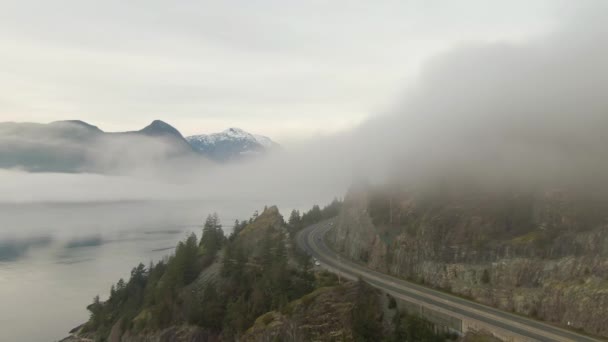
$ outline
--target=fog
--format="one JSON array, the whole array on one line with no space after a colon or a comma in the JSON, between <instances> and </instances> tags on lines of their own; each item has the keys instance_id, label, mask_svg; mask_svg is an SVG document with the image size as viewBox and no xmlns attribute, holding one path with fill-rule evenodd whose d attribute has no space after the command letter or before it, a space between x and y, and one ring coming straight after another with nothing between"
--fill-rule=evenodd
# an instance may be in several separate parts
<instances>
[{"instance_id":1,"label":"fog","mask_svg":"<svg viewBox=\"0 0 608 342\"><path fill-rule=\"evenodd\" d=\"M605 91L608 87L608 26L603 18L608 8L603 4L588 11L577 11L565 19L562 27L551 34L522 42L464 43L435 57L427 63L415 85L404 91L404 97L383 115L368 121L333 145L333 155L327 157L340 172L336 175L361 175L375 181L386 177L412 185L420 182L455 181L472 181L488 186L565 187L605 188L608 163L605 157L608 144L608 100ZM318 151L326 151L318 146Z\"/></svg>"},{"instance_id":2,"label":"fog","mask_svg":"<svg viewBox=\"0 0 608 342\"><path fill-rule=\"evenodd\" d=\"M547 188L564 187L603 190L608 182L608 160L605 155L608 144L608 98L605 91L608 87L608 25L603 18L608 6L603 5L585 10L577 10L562 19L562 25L552 33L522 42L475 42L463 43L435 57L425 65L418 80L389 108L352 131L293 146L284 153L248 166L247 174L268 184L267 189L307 193L311 189L330 189L340 196L355 179L366 179L373 182L396 181L411 185L438 181L471 182L486 186L509 187L513 186ZM240 182L239 187L246 189L248 184Z\"/></svg>"},{"instance_id":3,"label":"fog","mask_svg":"<svg viewBox=\"0 0 608 342\"><path fill-rule=\"evenodd\" d=\"M608 144L608 100L605 95L608 84L608 27L600 13L606 13L606 5L600 5L588 11L578 11L562 20L562 26L550 34L520 42L464 43L436 56L426 63L419 77L390 108L351 131L285 146L281 152L252 161L220 165L187 158L165 162L166 151L158 144L140 144L135 155L122 147L136 143L125 141L87 153L91 163L106 171L106 175L94 174L29 174L17 171L0 172L0 201L75 201L86 200L239 198L264 199L270 204L285 198L301 197L323 202L342 195L354 179L364 178L381 181L387 177L397 177L400 181L415 182L430 175L441 177L467 177L486 182L556 185L604 182L608 169L604 150Z\"/></svg>"},{"instance_id":4,"label":"fog","mask_svg":"<svg viewBox=\"0 0 608 342\"><path fill-rule=\"evenodd\" d=\"M118 276L126 274L134 262L163 257L186 232L197 231L205 215L217 210L228 232L234 219L246 219L254 210L277 203L284 216L293 208L304 210L316 203L323 204L343 195L354 182L361 179L375 183L394 182L410 186L444 181L497 187L608 189L608 96L608 24L604 19L608 5L600 5L588 11L577 11L562 19L562 25L549 34L515 42L464 42L432 58L392 105L351 130L286 145L279 151L241 162L218 164L184 152L183 147L170 140L129 135L115 136L84 143L67 139L63 136L25 136L16 131L1 136L0 151L9 151L16 146L26 146L26 150L40 148L57 161L81 164L79 173L28 172L21 169L0 170L0 263L21 262L29 255L40 256L18 266L37 276L29 283L34 293L41 291L34 285L53 281L57 288L71 288L73 307L62 307L73 325L85 319L85 300L106 289ZM16 284L26 283L23 275L10 267L1 270L6 280L0 287L13 294L15 304L28 298ZM74 280L88 282L86 286L69 282L73 270L56 265L82 264L77 270L83 274ZM12 324L32 314L23 308L21 315L0 318ZM60 327L57 337L71 326ZM87 264L94 262L100 273Z\"/></svg>"}]
</instances>

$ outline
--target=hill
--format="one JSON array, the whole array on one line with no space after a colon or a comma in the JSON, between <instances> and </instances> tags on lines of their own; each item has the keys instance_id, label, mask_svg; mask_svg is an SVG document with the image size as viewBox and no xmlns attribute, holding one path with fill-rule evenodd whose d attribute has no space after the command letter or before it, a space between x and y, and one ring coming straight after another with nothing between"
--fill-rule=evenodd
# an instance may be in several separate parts
<instances>
[{"instance_id":1,"label":"hill","mask_svg":"<svg viewBox=\"0 0 608 342\"><path fill-rule=\"evenodd\" d=\"M407 316L401 316L393 306L390 315L385 315L386 296L362 282L339 281L335 275L314 268L309 257L296 249L289 231L295 228L287 225L276 207L268 207L260 214L242 222L236 222L234 232L226 239L221 228L217 215L210 215L206 220L200 241L193 234L177 246L174 255L147 267L141 264L133 269L129 280L120 280L111 288L109 299L101 302L97 296L88 308L91 313L90 319L83 325L75 329L66 341L121 341L126 342L153 341L265 341L274 340L297 341L333 341L337 340L351 341L404 340L398 336L426 336L428 341L443 341L444 337L436 336L427 322Z\"/></svg>"}]
</instances>

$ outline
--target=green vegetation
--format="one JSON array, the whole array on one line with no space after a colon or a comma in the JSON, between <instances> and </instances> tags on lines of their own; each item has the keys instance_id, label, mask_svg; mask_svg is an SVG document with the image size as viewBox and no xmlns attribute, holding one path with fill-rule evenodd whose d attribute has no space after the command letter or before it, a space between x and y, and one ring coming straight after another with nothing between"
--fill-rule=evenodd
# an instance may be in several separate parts
<instances>
[{"instance_id":1,"label":"green vegetation","mask_svg":"<svg viewBox=\"0 0 608 342\"><path fill-rule=\"evenodd\" d=\"M399 312L393 317L394 331L391 337L387 341L402 342L417 342L421 341L430 342L444 342L448 336L444 334L437 334L434 330L433 324L427 320L418 316Z\"/></svg>"},{"instance_id":2,"label":"green vegetation","mask_svg":"<svg viewBox=\"0 0 608 342\"><path fill-rule=\"evenodd\" d=\"M341 310L342 316L333 318L335 322L350 321L347 336L352 336L355 341L389 341L431 336L428 332L429 323L421 319L399 316L394 336L383 327L383 312L379 292L361 280L355 284L340 284L335 274L325 271L314 273L310 257L297 249L291 237L296 229L336 215L341 203L336 201L322 209L316 206L302 216L296 211L291 215L289 226L284 222L276 207L266 208L260 215L256 212L251 219L236 223L231 237L225 238L217 214L209 215L205 221L200 242L195 234L178 243L174 255L147 267L141 264L133 269L128 281L120 279L111 289L109 298L103 302L97 296L89 306L90 318L80 332L99 341L107 341L111 333L143 335L171 327L186 325L203 329L208 336L226 341L240 339L253 325L274 330L276 320L285 319L297 310L298 319L314 320L321 315L332 315L333 310ZM332 305L327 304L327 295L343 298ZM347 291L351 291L349 297L345 297ZM413 329L423 329L414 333Z\"/></svg>"},{"instance_id":3,"label":"green vegetation","mask_svg":"<svg viewBox=\"0 0 608 342\"><path fill-rule=\"evenodd\" d=\"M251 226L246 230L256 229L256 232L263 228L265 232L254 245L250 242L248 233L248 239L237 239L228 243L225 249L221 274L223 278L221 293L216 300L224 303L227 309L223 321L223 336L228 338L237 336L253 323L257 317L269 311L284 308L288 302L301 297L314 289L314 277L309 266L309 261L302 258L296 258L286 247L286 235L280 227L268 226L269 227ZM266 211L257 220L263 222L266 218ZM289 259L296 261L296 266L290 264Z\"/></svg>"},{"instance_id":4,"label":"green vegetation","mask_svg":"<svg viewBox=\"0 0 608 342\"><path fill-rule=\"evenodd\" d=\"M382 311L379 310L380 306L378 291L372 288L370 285L359 279L357 283L357 294L352 313L352 321L353 333L355 341L379 341L383 338L382 319Z\"/></svg>"},{"instance_id":5,"label":"green vegetation","mask_svg":"<svg viewBox=\"0 0 608 342\"><path fill-rule=\"evenodd\" d=\"M200 245L200 253L202 257L203 268L209 266L213 261L217 253L225 243L225 237L219 219L218 215L215 213L208 216L204 225Z\"/></svg>"},{"instance_id":6,"label":"green vegetation","mask_svg":"<svg viewBox=\"0 0 608 342\"><path fill-rule=\"evenodd\" d=\"M397 307L396 299L392 296L388 294L387 293L388 301L388 308L391 309L396 309Z\"/></svg>"},{"instance_id":7,"label":"green vegetation","mask_svg":"<svg viewBox=\"0 0 608 342\"><path fill-rule=\"evenodd\" d=\"M296 232L303 228L337 216L341 210L343 202L335 198L330 204L322 208L318 205L315 204L310 210L301 214L299 211L294 209L291 213L288 222L288 227L290 228L290 232Z\"/></svg>"},{"instance_id":8,"label":"green vegetation","mask_svg":"<svg viewBox=\"0 0 608 342\"><path fill-rule=\"evenodd\" d=\"M204 225L200 243L195 234L178 243L174 255L147 268L142 264L134 268L128 281L120 280L112 287L109 299L102 303L97 295L88 309L91 313L90 319L83 328L83 332L94 333L98 341L105 341L115 325L119 323L123 331L130 331L135 333L156 331L173 325L188 324L202 327L229 340L240 334L253 323L257 317L269 311L283 308L289 302L311 292L315 287L315 278L311 270L309 257L294 253L285 225L278 211L274 206L244 223L237 222L233 233L227 240L224 236L217 214L209 215ZM211 281L201 282L195 281L201 272L212 265L219 253L223 256L218 277Z\"/></svg>"},{"instance_id":9,"label":"green vegetation","mask_svg":"<svg viewBox=\"0 0 608 342\"><path fill-rule=\"evenodd\" d=\"M128 283L121 279L111 289L109 299L102 303L97 295L92 304L86 308L92 313L89 320L82 330L85 332L96 332L99 341L104 341L115 324L120 320L123 329L131 329L138 331L145 329L154 329L166 327L174 321L174 313L180 305L179 291L194 280L202 269L201 259L196 256L200 255L196 235L192 234L184 241L179 243L176 248L174 256L147 268L141 263L131 271L131 275Z\"/></svg>"}]
</instances>

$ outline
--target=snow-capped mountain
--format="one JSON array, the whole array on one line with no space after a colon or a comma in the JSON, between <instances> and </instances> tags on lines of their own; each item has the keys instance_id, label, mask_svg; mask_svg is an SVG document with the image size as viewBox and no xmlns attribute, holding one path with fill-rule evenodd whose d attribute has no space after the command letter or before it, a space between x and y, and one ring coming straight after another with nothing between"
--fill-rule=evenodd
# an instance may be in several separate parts
<instances>
[{"instance_id":1,"label":"snow-capped mountain","mask_svg":"<svg viewBox=\"0 0 608 342\"><path fill-rule=\"evenodd\" d=\"M267 152L278 147L279 145L266 136L252 134L238 128L229 128L222 132L209 134L196 135L185 138L195 150L208 157L215 160L224 161L237 159L246 155L259 154Z\"/></svg>"},{"instance_id":2,"label":"snow-capped mountain","mask_svg":"<svg viewBox=\"0 0 608 342\"><path fill-rule=\"evenodd\" d=\"M175 128L166 122L156 120L141 130L124 132L105 132L97 127L79 120L56 121L48 124L28 123L0 122L0 169L19 169L36 172L59 172L76 173L80 172L105 173L119 172L133 168L149 167L154 168L172 164L177 160L181 161L196 162L206 159L222 162L262 155L280 146L266 136L254 135L237 128L231 128L219 133L193 136L186 138Z\"/></svg>"}]
</instances>

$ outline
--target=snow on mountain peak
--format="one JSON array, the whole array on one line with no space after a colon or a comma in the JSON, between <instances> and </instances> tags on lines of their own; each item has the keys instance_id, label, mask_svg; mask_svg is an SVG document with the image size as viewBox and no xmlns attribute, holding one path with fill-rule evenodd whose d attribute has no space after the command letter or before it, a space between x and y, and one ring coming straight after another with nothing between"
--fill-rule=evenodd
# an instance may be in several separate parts
<instances>
[{"instance_id":1,"label":"snow on mountain peak","mask_svg":"<svg viewBox=\"0 0 608 342\"><path fill-rule=\"evenodd\" d=\"M229 128L220 133L222 133L229 136L233 138L255 140L255 137L251 134L239 128Z\"/></svg>"},{"instance_id":2,"label":"snow on mountain peak","mask_svg":"<svg viewBox=\"0 0 608 342\"><path fill-rule=\"evenodd\" d=\"M195 149L204 154L210 154L219 159L230 159L237 155L262 152L267 151L278 145L269 138L261 135L255 135L236 127L232 127L218 133L206 134L191 136L186 138Z\"/></svg>"},{"instance_id":3,"label":"snow on mountain peak","mask_svg":"<svg viewBox=\"0 0 608 342\"><path fill-rule=\"evenodd\" d=\"M275 147L278 144L269 138L265 136L254 134L253 136L259 144L268 149Z\"/></svg>"}]
</instances>

